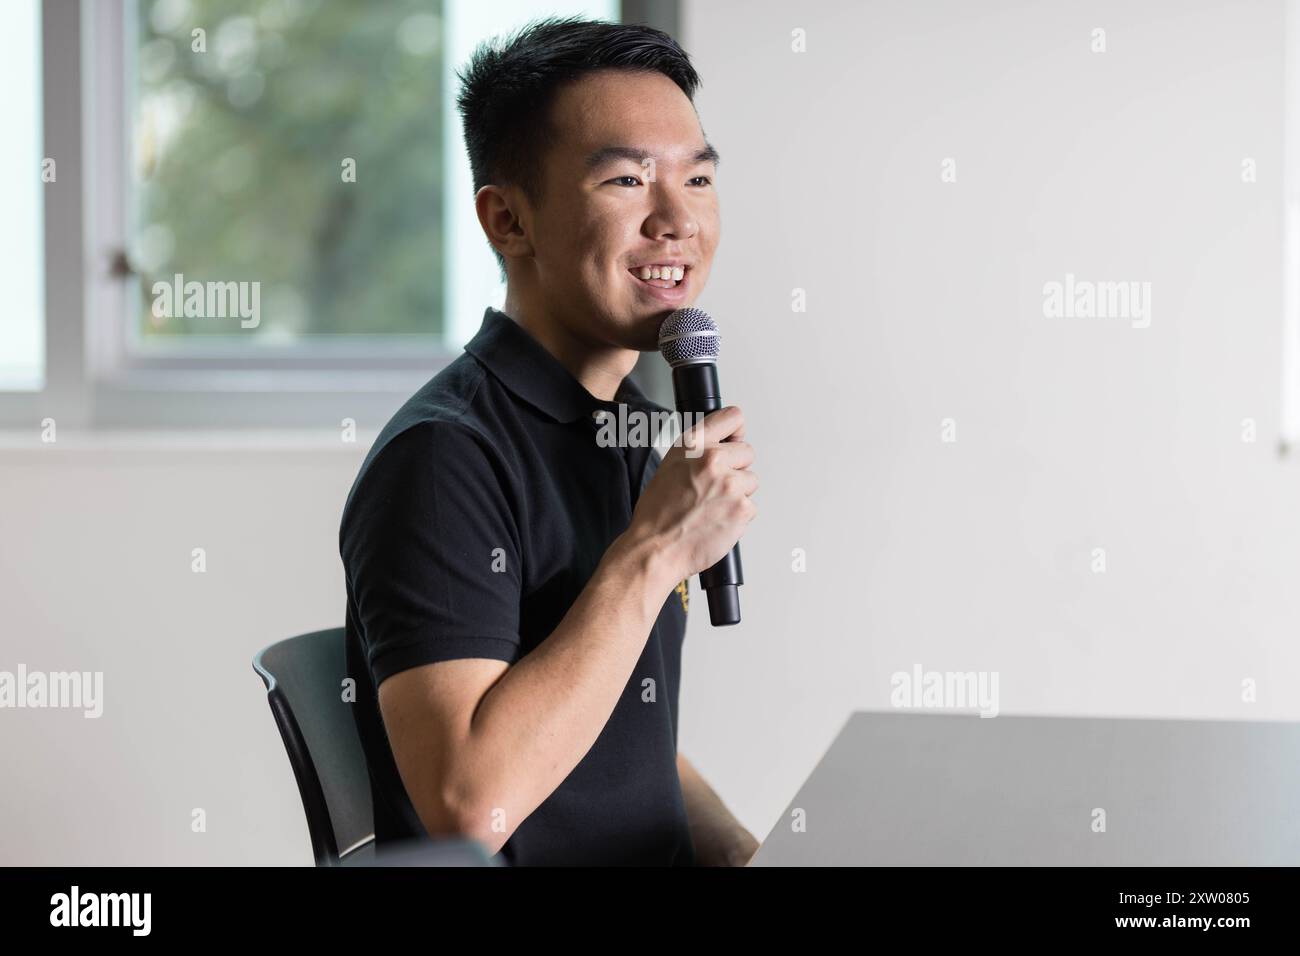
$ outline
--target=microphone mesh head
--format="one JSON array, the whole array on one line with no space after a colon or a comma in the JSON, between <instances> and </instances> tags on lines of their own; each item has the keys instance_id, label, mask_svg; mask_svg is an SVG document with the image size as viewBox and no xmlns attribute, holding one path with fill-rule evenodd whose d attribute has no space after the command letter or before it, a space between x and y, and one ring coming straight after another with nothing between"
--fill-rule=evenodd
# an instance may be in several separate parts
<instances>
[{"instance_id":1,"label":"microphone mesh head","mask_svg":"<svg viewBox=\"0 0 1300 956\"><path fill-rule=\"evenodd\" d=\"M673 367L687 363L716 362L719 355L719 333L715 322L705 311L692 307L687 307L673 311L664 321L659 332L658 343L662 356Z\"/></svg>"}]
</instances>

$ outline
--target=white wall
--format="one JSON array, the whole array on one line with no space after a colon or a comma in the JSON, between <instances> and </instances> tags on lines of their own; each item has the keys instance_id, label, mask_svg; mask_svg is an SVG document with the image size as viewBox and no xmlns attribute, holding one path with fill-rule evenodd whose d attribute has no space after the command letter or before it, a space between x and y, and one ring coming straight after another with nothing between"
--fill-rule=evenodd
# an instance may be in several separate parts
<instances>
[{"instance_id":1,"label":"white wall","mask_svg":"<svg viewBox=\"0 0 1300 956\"><path fill-rule=\"evenodd\" d=\"M705 79L698 103L706 133L722 154L723 242L702 304L721 324L725 397L743 406L758 456L760 514L745 537L744 624L719 633L694 614L686 648L681 743L761 840L853 709L890 707L890 675L910 669L999 671L1001 712L1300 719L1297 578L1300 568L1300 461L1279 462L1282 11L1281 2L850 2L690 4L682 37ZM1151 281L1152 321L1144 330L1118 319L1045 319L1041 287L1070 273L1082 279ZM1258 703L1241 703L1241 680L1258 681ZM1090 53L1092 28L1106 29L1107 53ZM1257 160L1259 182L1241 182L1242 158ZM807 549L807 573L790 572L793 548ZM791 289L806 289L807 313L791 313ZM1091 550L1105 548L1107 573L1090 572ZM957 160L957 182L939 181L944 157ZM806 30L807 53L790 52L792 29ZM942 419L955 418L957 442L940 442ZM1241 442L1243 418L1257 420L1258 441Z\"/></svg>"},{"instance_id":2,"label":"white wall","mask_svg":"<svg viewBox=\"0 0 1300 956\"><path fill-rule=\"evenodd\" d=\"M3 610L1 669L104 671L104 714L91 720L72 710L0 709L0 865L312 864L309 838L294 779L252 660L257 650L286 636L343 624L345 594L336 536L343 504L366 447L323 439L319 448L252 450L187 441L180 451L116 446L78 449L75 437L35 451L0 451L0 606ZM206 572L191 572L192 548L206 550ZM192 809L206 811L206 833L191 832Z\"/></svg>"},{"instance_id":3,"label":"white wall","mask_svg":"<svg viewBox=\"0 0 1300 956\"><path fill-rule=\"evenodd\" d=\"M699 103L709 137L721 149L725 240L704 300L723 326L726 398L744 406L759 456L761 514L744 541L744 623L714 633L698 595L685 651L681 744L751 829L762 839L853 708L888 708L891 673L912 668L999 671L1002 712L1296 718L1295 573L1300 567L1300 471L1274 453L1279 414L1281 3L721 3L690 4L682 36L705 77ZM0 666L106 671L106 714L96 722L69 711L0 711L0 864L310 863L307 832L292 775L249 658L279 637L342 623L344 595L336 542L338 514L366 446L260 450L76 448L0 452ZM1151 281L1154 313L1146 330L1118 320L1046 320L1040 288L1069 271L1081 278ZM1089 30L1105 26L1109 52L1089 54ZM1242 678L1259 681L1259 703L1240 703ZM1258 160L1259 183L1240 182L1242 157ZM190 572L191 548L207 548L207 574ZM939 182L940 160L956 158L958 182ZM792 28L807 30L808 53L789 52ZM191 808L207 810L207 834L190 832ZM793 287L807 289L808 312L790 312ZM1092 548L1106 548L1107 573L1090 572ZM794 547L807 549L808 572L790 572ZM941 419L956 419L957 442L940 442ZM1258 421L1258 442L1239 440L1245 417Z\"/></svg>"}]
</instances>

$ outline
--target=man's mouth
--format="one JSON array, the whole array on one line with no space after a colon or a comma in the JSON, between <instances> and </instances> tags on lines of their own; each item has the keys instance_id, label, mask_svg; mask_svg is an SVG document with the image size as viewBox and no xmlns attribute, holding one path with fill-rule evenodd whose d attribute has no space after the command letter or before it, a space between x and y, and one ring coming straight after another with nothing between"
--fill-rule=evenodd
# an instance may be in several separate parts
<instances>
[{"instance_id":1,"label":"man's mouth","mask_svg":"<svg viewBox=\"0 0 1300 956\"><path fill-rule=\"evenodd\" d=\"M635 277L649 285L659 288L668 289L673 288L683 281L690 270L690 266L666 264L653 264L633 267L628 270Z\"/></svg>"}]
</instances>

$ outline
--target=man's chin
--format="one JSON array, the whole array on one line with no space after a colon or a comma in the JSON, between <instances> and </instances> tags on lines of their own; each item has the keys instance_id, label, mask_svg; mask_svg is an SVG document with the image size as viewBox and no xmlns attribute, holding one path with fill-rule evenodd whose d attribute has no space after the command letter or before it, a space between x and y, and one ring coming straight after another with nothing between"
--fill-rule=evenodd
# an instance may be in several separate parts
<instances>
[{"instance_id":1,"label":"man's chin","mask_svg":"<svg viewBox=\"0 0 1300 956\"><path fill-rule=\"evenodd\" d=\"M639 351L658 351L658 331L672 310L664 310L638 320L635 324L629 347L634 348Z\"/></svg>"},{"instance_id":2,"label":"man's chin","mask_svg":"<svg viewBox=\"0 0 1300 956\"><path fill-rule=\"evenodd\" d=\"M647 312L643 312L634 320L633 328L637 345L628 347L634 347L641 351L658 351L658 332L664 322L672 312L679 308L689 307L690 302L685 302L678 306L653 308Z\"/></svg>"}]
</instances>

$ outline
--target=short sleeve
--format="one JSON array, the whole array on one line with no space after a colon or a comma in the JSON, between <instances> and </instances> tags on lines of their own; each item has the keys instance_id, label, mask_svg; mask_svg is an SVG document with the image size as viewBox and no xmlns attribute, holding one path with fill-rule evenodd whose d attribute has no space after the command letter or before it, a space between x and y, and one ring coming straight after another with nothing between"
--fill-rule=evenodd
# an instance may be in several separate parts
<instances>
[{"instance_id":1,"label":"short sleeve","mask_svg":"<svg viewBox=\"0 0 1300 956\"><path fill-rule=\"evenodd\" d=\"M519 656L519 611L522 580L520 540L507 489L507 476L476 432L456 423L424 422L402 431L381 448L361 474L346 508L340 532L340 546L348 587L375 687L391 675L419 665L458 658L490 658L513 662Z\"/></svg>"}]
</instances>

